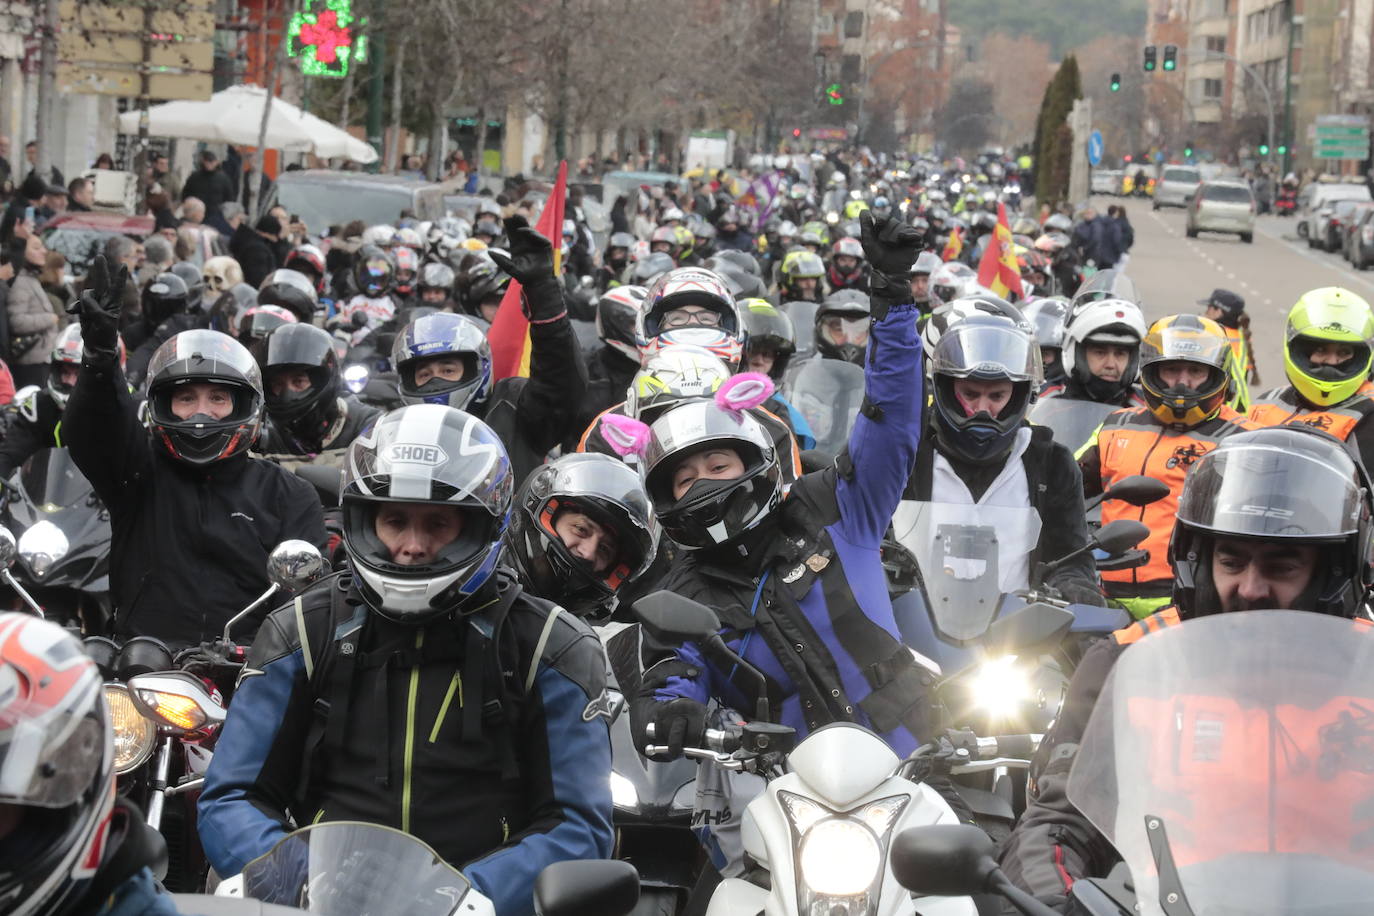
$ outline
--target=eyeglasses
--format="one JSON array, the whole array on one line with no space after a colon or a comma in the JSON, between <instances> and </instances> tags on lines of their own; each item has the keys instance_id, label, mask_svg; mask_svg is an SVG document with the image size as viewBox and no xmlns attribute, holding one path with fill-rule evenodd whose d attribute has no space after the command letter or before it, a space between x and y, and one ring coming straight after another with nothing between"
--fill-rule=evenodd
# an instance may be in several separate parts
<instances>
[{"instance_id":1,"label":"eyeglasses","mask_svg":"<svg viewBox=\"0 0 1374 916\"><path fill-rule=\"evenodd\" d=\"M661 323L662 327L666 329L673 329L682 328L694 325L712 328L719 327L721 322L721 315L717 312L705 309L698 309L690 310L682 308L668 311L664 316Z\"/></svg>"}]
</instances>

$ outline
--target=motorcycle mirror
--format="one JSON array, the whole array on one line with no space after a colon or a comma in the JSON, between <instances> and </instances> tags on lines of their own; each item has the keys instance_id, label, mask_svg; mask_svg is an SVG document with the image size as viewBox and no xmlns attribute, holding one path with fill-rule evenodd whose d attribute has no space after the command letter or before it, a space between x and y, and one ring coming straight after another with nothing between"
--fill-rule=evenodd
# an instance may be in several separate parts
<instances>
[{"instance_id":1,"label":"motorcycle mirror","mask_svg":"<svg viewBox=\"0 0 1374 916\"><path fill-rule=\"evenodd\" d=\"M318 548L308 542L296 538L279 543L270 553L267 562L267 574L270 581L285 590L294 593L304 588L322 576L326 570L325 562Z\"/></svg>"},{"instance_id":2,"label":"motorcycle mirror","mask_svg":"<svg viewBox=\"0 0 1374 916\"><path fill-rule=\"evenodd\" d=\"M717 633L720 628L718 617L710 608L698 602L666 590L659 590L643 597L633 603L632 610L648 634L655 640L667 646L705 639Z\"/></svg>"},{"instance_id":3,"label":"motorcycle mirror","mask_svg":"<svg viewBox=\"0 0 1374 916\"><path fill-rule=\"evenodd\" d=\"M1102 527L1093 538L1094 544L1109 554L1114 555L1126 552L1146 539L1150 533L1149 528L1141 522L1131 519L1118 519Z\"/></svg>"},{"instance_id":4,"label":"motorcycle mirror","mask_svg":"<svg viewBox=\"0 0 1374 916\"><path fill-rule=\"evenodd\" d=\"M639 900L640 878L635 866L620 860L575 860L555 863L543 869L537 878L534 887L534 907L537 916L624 916L634 910Z\"/></svg>"},{"instance_id":5,"label":"motorcycle mirror","mask_svg":"<svg viewBox=\"0 0 1374 916\"><path fill-rule=\"evenodd\" d=\"M912 828L899 833L893 842L891 853L891 871L902 886L916 894L955 897L987 893L990 879L998 870L992 841L982 829L969 824L944 824Z\"/></svg>"},{"instance_id":6,"label":"motorcycle mirror","mask_svg":"<svg viewBox=\"0 0 1374 916\"><path fill-rule=\"evenodd\" d=\"M997 620L990 626L983 641L984 647L994 652L1023 653L1030 648L1058 641L1072 626L1075 618L1071 611L1045 603L1032 603Z\"/></svg>"},{"instance_id":7,"label":"motorcycle mirror","mask_svg":"<svg viewBox=\"0 0 1374 916\"><path fill-rule=\"evenodd\" d=\"M13 533L6 526L0 526L0 565L7 569L13 566L17 557L17 542Z\"/></svg>"},{"instance_id":8,"label":"motorcycle mirror","mask_svg":"<svg viewBox=\"0 0 1374 916\"><path fill-rule=\"evenodd\" d=\"M1168 485L1154 478L1141 475L1134 475L1122 479L1110 487L1104 495L1104 500L1117 500L1126 502L1134 506L1141 507L1165 498L1170 492Z\"/></svg>"},{"instance_id":9,"label":"motorcycle mirror","mask_svg":"<svg viewBox=\"0 0 1374 916\"><path fill-rule=\"evenodd\" d=\"M361 330L368 325L368 316L360 310L353 313L350 319L350 325L353 330Z\"/></svg>"}]
</instances>

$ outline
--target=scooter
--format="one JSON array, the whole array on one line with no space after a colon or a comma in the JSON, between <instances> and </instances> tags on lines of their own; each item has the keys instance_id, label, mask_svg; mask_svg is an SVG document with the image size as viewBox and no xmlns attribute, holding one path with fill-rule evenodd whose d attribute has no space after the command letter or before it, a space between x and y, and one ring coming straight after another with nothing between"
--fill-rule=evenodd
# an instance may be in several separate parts
<instances>
[{"instance_id":1,"label":"scooter","mask_svg":"<svg viewBox=\"0 0 1374 916\"><path fill-rule=\"evenodd\" d=\"M817 730L797 745L794 729L770 723L765 677L724 644L715 613L699 603L662 590L637 601L633 609L649 636L665 646L693 641L720 664L730 666L755 685L756 705L754 718L705 733L704 747L685 748L685 755L726 769L771 778L763 794L747 805L741 828L744 851L760 873L722 880L710 900L707 915L849 913L882 916L897 914L975 914L975 906L966 898L915 900L899 888L888 865L888 848L893 835L913 825L954 823L958 820L946 801L932 788L914 778L917 770L956 760L959 767L1002 767L1002 751L1031 755L1034 741L1028 736L978 745L957 747L951 742L926 745L903 763L875 733L854 723L838 723ZM649 744L643 751L649 756L666 753L668 748ZM1062 626L1067 626L1067 613L1050 608ZM992 759L973 762L985 753Z\"/></svg>"}]
</instances>

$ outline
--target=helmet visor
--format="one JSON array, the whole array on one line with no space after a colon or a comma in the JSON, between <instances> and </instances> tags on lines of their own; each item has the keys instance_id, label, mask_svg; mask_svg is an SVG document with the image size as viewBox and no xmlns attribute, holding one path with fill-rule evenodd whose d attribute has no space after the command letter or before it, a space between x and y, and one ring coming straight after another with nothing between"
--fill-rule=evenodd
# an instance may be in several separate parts
<instances>
[{"instance_id":1,"label":"helmet visor","mask_svg":"<svg viewBox=\"0 0 1374 916\"><path fill-rule=\"evenodd\" d=\"M1037 343L1027 330L1007 323L972 323L966 320L950 327L936 345L933 358L934 374L962 378L1003 379L1039 383L1042 377L1042 360Z\"/></svg>"},{"instance_id":2,"label":"helmet visor","mask_svg":"<svg viewBox=\"0 0 1374 916\"><path fill-rule=\"evenodd\" d=\"M58 707L29 699L17 699L5 704L0 723L0 803L61 809L76 803L90 787L110 750L100 705L101 683L92 665L85 661L64 673L76 682ZM5 676L17 677L14 668L8 668Z\"/></svg>"},{"instance_id":3,"label":"helmet visor","mask_svg":"<svg viewBox=\"0 0 1374 916\"><path fill-rule=\"evenodd\" d=\"M1141 346L1142 365L1164 361L1183 361L1192 362L1220 369L1224 368L1230 346L1225 337L1198 327L1172 325L1164 327L1152 329Z\"/></svg>"},{"instance_id":4,"label":"helmet visor","mask_svg":"<svg viewBox=\"0 0 1374 916\"><path fill-rule=\"evenodd\" d=\"M1363 508L1361 493L1357 486L1355 465L1332 445L1321 450L1306 447L1297 435L1288 435L1282 444L1232 441L1210 455L1188 475L1179 503L1177 519L1191 526L1219 533L1239 536L1302 540L1343 538L1356 532Z\"/></svg>"}]
</instances>

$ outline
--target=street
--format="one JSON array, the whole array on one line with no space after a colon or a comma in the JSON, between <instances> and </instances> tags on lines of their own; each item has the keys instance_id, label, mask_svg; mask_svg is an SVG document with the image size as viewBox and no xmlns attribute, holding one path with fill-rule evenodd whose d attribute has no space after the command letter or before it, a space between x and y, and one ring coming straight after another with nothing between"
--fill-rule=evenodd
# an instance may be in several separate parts
<instances>
[{"instance_id":1,"label":"street","mask_svg":"<svg viewBox=\"0 0 1374 916\"><path fill-rule=\"evenodd\" d=\"M1184 210L1171 207L1152 212L1148 201L1102 197L1095 201L1101 213L1109 203L1125 204L1135 231L1135 242L1126 270L1139 288L1148 321L1176 312L1202 312L1196 303L1216 287L1228 288L1244 297L1251 320L1256 364L1262 380L1251 394L1286 383L1283 367L1283 330L1287 312L1304 292L1322 286L1341 286L1374 301L1374 272L1357 272L1337 254L1310 249L1295 234L1296 219L1271 216L1258 217L1254 242L1247 245L1234 236L1205 233L1193 240L1184 235Z\"/></svg>"}]
</instances>

